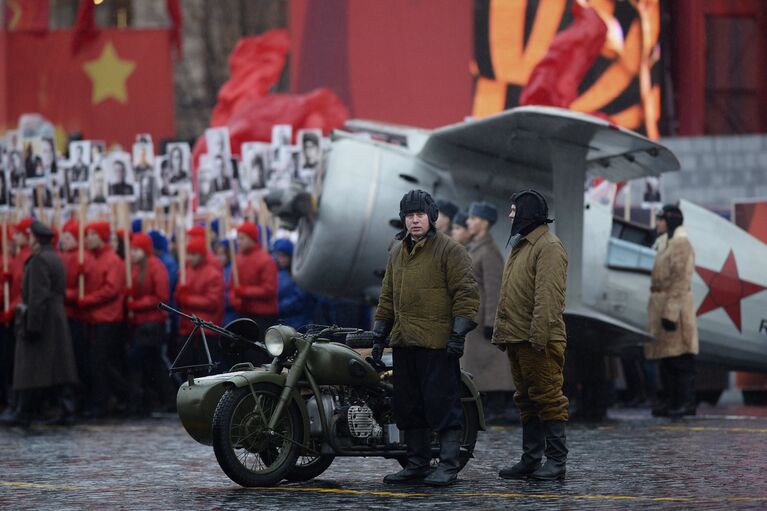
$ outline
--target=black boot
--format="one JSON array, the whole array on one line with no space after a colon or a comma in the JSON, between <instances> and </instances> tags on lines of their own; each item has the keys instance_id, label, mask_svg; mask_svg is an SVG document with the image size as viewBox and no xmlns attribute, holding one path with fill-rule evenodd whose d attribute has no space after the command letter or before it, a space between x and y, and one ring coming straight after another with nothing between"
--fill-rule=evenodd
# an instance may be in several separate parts
<instances>
[{"instance_id":1,"label":"black boot","mask_svg":"<svg viewBox=\"0 0 767 511\"><path fill-rule=\"evenodd\" d=\"M566 443L565 421L545 421L543 425L546 440L545 453L547 458L545 463L537 470L531 474L531 478L537 480L550 481L564 478L566 470L566 463L568 451Z\"/></svg>"},{"instance_id":2,"label":"black boot","mask_svg":"<svg viewBox=\"0 0 767 511\"><path fill-rule=\"evenodd\" d=\"M440 461L436 469L424 479L424 483L430 486L447 486L457 481L457 474L460 469L460 448L463 436L461 429L449 429L440 433Z\"/></svg>"},{"instance_id":3,"label":"black boot","mask_svg":"<svg viewBox=\"0 0 767 511\"><path fill-rule=\"evenodd\" d=\"M47 425L72 426L75 421L76 402L69 388L65 388L60 390L59 389L58 402L59 409L57 414L51 419L43 422Z\"/></svg>"},{"instance_id":4,"label":"black boot","mask_svg":"<svg viewBox=\"0 0 767 511\"><path fill-rule=\"evenodd\" d=\"M694 366L691 368L685 368L684 372L679 374L676 381L677 385L676 389L678 406L668 410L668 416L672 418L679 418L696 414L696 401L695 378Z\"/></svg>"},{"instance_id":5,"label":"black boot","mask_svg":"<svg viewBox=\"0 0 767 511\"><path fill-rule=\"evenodd\" d=\"M416 482L420 482L425 478L429 471L429 465L431 458L430 433L429 429L412 429L404 431L404 437L407 447L407 465L402 470L384 477L384 483L393 484L399 484Z\"/></svg>"},{"instance_id":6,"label":"black boot","mask_svg":"<svg viewBox=\"0 0 767 511\"><path fill-rule=\"evenodd\" d=\"M499 473L499 477L506 479L524 479L540 468L545 446L545 437L542 423L538 417L533 417L526 422L523 426L523 436L522 443L523 453L520 461L514 465L503 469Z\"/></svg>"},{"instance_id":7,"label":"black boot","mask_svg":"<svg viewBox=\"0 0 767 511\"><path fill-rule=\"evenodd\" d=\"M31 405L30 400L30 391L17 391L16 404L16 408L8 413L3 413L0 417L0 425L12 427L17 426L26 429L30 427L31 423L31 416L29 409Z\"/></svg>"}]
</instances>

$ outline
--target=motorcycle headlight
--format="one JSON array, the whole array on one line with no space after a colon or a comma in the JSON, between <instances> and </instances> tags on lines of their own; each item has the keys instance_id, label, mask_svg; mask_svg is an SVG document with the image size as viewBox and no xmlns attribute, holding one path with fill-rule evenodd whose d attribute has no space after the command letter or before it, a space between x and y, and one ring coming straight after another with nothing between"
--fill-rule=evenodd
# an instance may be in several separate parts
<instances>
[{"instance_id":1,"label":"motorcycle headlight","mask_svg":"<svg viewBox=\"0 0 767 511\"><path fill-rule=\"evenodd\" d=\"M276 357L289 352L293 346L293 337L298 334L293 328L286 325L279 325L268 328L265 335L265 343L267 350L272 356Z\"/></svg>"}]
</instances>

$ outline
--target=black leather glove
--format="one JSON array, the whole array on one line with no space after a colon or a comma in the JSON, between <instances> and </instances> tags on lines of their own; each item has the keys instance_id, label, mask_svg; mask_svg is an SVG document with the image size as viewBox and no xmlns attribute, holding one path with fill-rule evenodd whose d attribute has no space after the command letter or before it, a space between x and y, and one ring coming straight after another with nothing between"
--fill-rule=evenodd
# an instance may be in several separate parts
<instances>
[{"instance_id":1,"label":"black leather glove","mask_svg":"<svg viewBox=\"0 0 767 511\"><path fill-rule=\"evenodd\" d=\"M484 332L483 332L485 339L490 340L492 339L493 335L494 328L491 326L485 326L484 328Z\"/></svg>"},{"instance_id":2,"label":"black leather glove","mask_svg":"<svg viewBox=\"0 0 767 511\"><path fill-rule=\"evenodd\" d=\"M448 359L455 360L460 359L464 352L465 335L478 325L473 321L459 316L454 318L454 321L451 333L448 339L446 348Z\"/></svg>"},{"instance_id":3,"label":"black leather glove","mask_svg":"<svg viewBox=\"0 0 767 511\"><path fill-rule=\"evenodd\" d=\"M392 324L390 321L382 320L375 320L372 332L374 341L371 353L371 358L377 362L380 362L383 354L384 349L388 346L388 336L392 328Z\"/></svg>"},{"instance_id":4,"label":"black leather glove","mask_svg":"<svg viewBox=\"0 0 767 511\"><path fill-rule=\"evenodd\" d=\"M677 323L672 321L665 318L661 318L661 325L663 329L669 332L673 332L677 330Z\"/></svg>"}]
</instances>

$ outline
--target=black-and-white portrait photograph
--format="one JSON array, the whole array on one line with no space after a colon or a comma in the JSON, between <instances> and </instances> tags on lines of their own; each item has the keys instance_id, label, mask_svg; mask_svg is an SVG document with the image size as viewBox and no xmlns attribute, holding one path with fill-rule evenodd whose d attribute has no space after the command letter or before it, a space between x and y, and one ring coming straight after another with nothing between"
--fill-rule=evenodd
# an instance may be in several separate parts
<instances>
[{"instance_id":1,"label":"black-and-white portrait photograph","mask_svg":"<svg viewBox=\"0 0 767 511\"><path fill-rule=\"evenodd\" d=\"M9 171L11 188L15 190L20 190L26 187L26 176L22 154L20 150L15 149L8 152L6 169Z\"/></svg>"},{"instance_id":2,"label":"black-and-white portrait photograph","mask_svg":"<svg viewBox=\"0 0 767 511\"><path fill-rule=\"evenodd\" d=\"M209 161L211 177L211 192L214 194L231 194L233 191L233 172L230 159L224 155L220 154L208 155L210 159Z\"/></svg>"},{"instance_id":3,"label":"black-and-white portrait photograph","mask_svg":"<svg viewBox=\"0 0 767 511\"><path fill-rule=\"evenodd\" d=\"M214 156L217 155L223 155L228 158L231 155L231 151L229 135L229 130L225 127L221 127L217 128L209 128L205 130L207 150L207 154Z\"/></svg>"},{"instance_id":4,"label":"black-and-white portrait photograph","mask_svg":"<svg viewBox=\"0 0 767 511\"><path fill-rule=\"evenodd\" d=\"M138 192L138 197L136 203L136 209L143 217L154 215L157 184L155 177L154 172L144 172L137 176Z\"/></svg>"},{"instance_id":5,"label":"black-and-white portrait photograph","mask_svg":"<svg viewBox=\"0 0 767 511\"><path fill-rule=\"evenodd\" d=\"M135 178L130 160L130 154L123 152L112 152L105 158L104 163L107 172L108 186L108 202L115 202L132 201L136 193Z\"/></svg>"},{"instance_id":6,"label":"black-and-white portrait photograph","mask_svg":"<svg viewBox=\"0 0 767 511\"><path fill-rule=\"evenodd\" d=\"M191 151L188 143L169 143L166 149L167 163L169 175L169 183L174 191L185 189L191 190L192 186L191 157Z\"/></svg>"},{"instance_id":7,"label":"black-and-white portrait photograph","mask_svg":"<svg viewBox=\"0 0 767 511\"><path fill-rule=\"evenodd\" d=\"M136 176L136 180L139 181L143 174L146 173L153 174L154 170L154 153L152 141L143 135L136 138L139 140L133 145L132 152L132 160L134 172Z\"/></svg>"},{"instance_id":8,"label":"black-and-white portrait photograph","mask_svg":"<svg viewBox=\"0 0 767 511\"><path fill-rule=\"evenodd\" d=\"M10 193L8 184L9 182L9 172L4 168L0 168L0 211L8 211L10 204Z\"/></svg>"},{"instance_id":9,"label":"black-and-white portrait photograph","mask_svg":"<svg viewBox=\"0 0 767 511\"><path fill-rule=\"evenodd\" d=\"M5 135L5 140L6 150L10 152L14 150L18 151L22 151L22 146L20 136L18 130L8 130Z\"/></svg>"},{"instance_id":10,"label":"black-and-white portrait photograph","mask_svg":"<svg viewBox=\"0 0 767 511\"><path fill-rule=\"evenodd\" d=\"M660 177L651 176L645 178L644 188L643 193L642 208L649 209L655 207L659 208L662 207L662 203L660 189Z\"/></svg>"},{"instance_id":11,"label":"black-and-white portrait photograph","mask_svg":"<svg viewBox=\"0 0 767 511\"><path fill-rule=\"evenodd\" d=\"M106 142L99 140L90 140L91 156L91 164L98 163L103 159L106 154Z\"/></svg>"},{"instance_id":12,"label":"black-and-white portrait photograph","mask_svg":"<svg viewBox=\"0 0 767 511\"><path fill-rule=\"evenodd\" d=\"M300 161L301 169L316 170L321 163L322 151L322 131L318 129L310 130L298 130L298 143L301 149L301 156Z\"/></svg>"},{"instance_id":13,"label":"black-and-white portrait photograph","mask_svg":"<svg viewBox=\"0 0 767 511\"><path fill-rule=\"evenodd\" d=\"M69 172L67 177L68 185L77 188L84 188L88 186L89 174L89 170L91 162L91 145L89 141L77 141L69 143Z\"/></svg>"},{"instance_id":14,"label":"black-and-white portrait photograph","mask_svg":"<svg viewBox=\"0 0 767 511\"><path fill-rule=\"evenodd\" d=\"M45 183L46 167L44 160L48 163L48 172L55 163L55 152L52 153L52 149L51 144L38 137L23 140L23 150L24 162L26 170L26 184L30 186L42 185Z\"/></svg>"},{"instance_id":15,"label":"black-and-white portrait photograph","mask_svg":"<svg viewBox=\"0 0 767 511\"><path fill-rule=\"evenodd\" d=\"M249 192L261 192L266 190L269 167L270 144L260 142L248 142L242 144L242 164L241 164Z\"/></svg>"},{"instance_id":16,"label":"black-and-white portrait photograph","mask_svg":"<svg viewBox=\"0 0 767 511\"><path fill-rule=\"evenodd\" d=\"M90 192L90 202L96 204L105 204L107 201L107 177L103 163L97 163L91 167L91 176L89 194Z\"/></svg>"},{"instance_id":17,"label":"black-and-white portrait photograph","mask_svg":"<svg viewBox=\"0 0 767 511\"><path fill-rule=\"evenodd\" d=\"M271 164L274 169L281 169L289 164L290 150L292 139L292 125L274 125L272 129L271 150L272 148L271 160Z\"/></svg>"},{"instance_id":18,"label":"black-and-white portrait photograph","mask_svg":"<svg viewBox=\"0 0 767 511\"><path fill-rule=\"evenodd\" d=\"M212 185L213 178L212 163L212 156L203 153L200 158L200 162L197 174L198 181L197 192L198 210L206 210L213 196Z\"/></svg>"},{"instance_id":19,"label":"black-and-white portrait photograph","mask_svg":"<svg viewBox=\"0 0 767 511\"><path fill-rule=\"evenodd\" d=\"M157 191L158 205L165 206L169 205L172 199L178 197L179 193L172 183L172 174L170 166L170 161L168 157L164 156L155 159L155 180L157 184Z\"/></svg>"}]
</instances>

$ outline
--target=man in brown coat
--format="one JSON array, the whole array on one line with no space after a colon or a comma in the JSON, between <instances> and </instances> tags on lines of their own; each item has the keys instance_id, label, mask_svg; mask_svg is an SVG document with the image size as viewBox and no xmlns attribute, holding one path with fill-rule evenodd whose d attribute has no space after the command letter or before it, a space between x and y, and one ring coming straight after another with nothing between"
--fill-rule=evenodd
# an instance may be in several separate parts
<instances>
[{"instance_id":1,"label":"man in brown coat","mask_svg":"<svg viewBox=\"0 0 767 511\"><path fill-rule=\"evenodd\" d=\"M379 361L388 340L393 348L394 381L393 410L397 426L403 433L407 447L407 464L403 470L385 477L383 482L395 484L420 481L433 486L446 486L456 481L460 465L460 449L462 438L463 411L460 399L461 379L459 360L463 354L465 335L476 326L475 319L479 305L478 289L471 271L471 260L463 247L434 228L439 211L431 196L423 190L414 190L405 194L400 203L400 217L405 227L390 250L373 329L375 340L371 357ZM440 462L436 469L430 472L430 431L437 431L440 439Z\"/></svg>"},{"instance_id":2,"label":"man in brown coat","mask_svg":"<svg viewBox=\"0 0 767 511\"><path fill-rule=\"evenodd\" d=\"M473 376L477 388L482 394L486 421L491 424L505 424L513 421L516 415L513 411L515 407L512 402L514 389L508 361L491 342L496 311L500 293L504 261L490 231L498 216L495 206L487 202L474 202L469 206L467 225L472 240L467 248L472 261L472 270L480 291L480 307L477 321L479 327L468 334L465 354L461 361L462 368Z\"/></svg>"},{"instance_id":3,"label":"man in brown coat","mask_svg":"<svg viewBox=\"0 0 767 511\"><path fill-rule=\"evenodd\" d=\"M59 398L60 414L52 423L70 424L73 418L74 402L69 393L78 380L73 347L70 337L64 305L66 278L64 265L52 247L53 231L42 223L36 221L32 224L30 244L33 252L25 268L22 291L22 303L18 306L15 321L17 335L14 367L13 388L19 393L18 412L15 423L22 426L28 426L39 391L46 390L56 392Z\"/></svg>"},{"instance_id":4,"label":"man in brown coat","mask_svg":"<svg viewBox=\"0 0 767 511\"><path fill-rule=\"evenodd\" d=\"M647 329L657 340L645 346L645 357L650 360L659 360L660 375L663 391L661 402L653 408L653 415L677 417L696 414L695 381L695 355L700 351L693 297L690 289L694 267L694 252L683 225L683 214L677 206L666 205L657 216L656 228L660 236L655 245L658 249L651 276L651 293L648 305Z\"/></svg>"},{"instance_id":5,"label":"man in brown coat","mask_svg":"<svg viewBox=\"0 0 767 511\"><path fill-rule=\"evenodd\" d=\"M542 195L534 190L524 190L513 195L510 216L512 224L509 242L512 248L504 269L500 298L494 326L493 342L506 350L511 366L512 375L516 389L515 400L519 408L523 430L523 454L520 462L499 472L500 477L509 479L530 478L541 480L561 479L565 476L567 453L565 423L568 419L568 401L563 392L563 371L566 342L565 326L563 317L567 274L567 254L561 242L548 228L548 207ZM540 465L544 452L547 458L545 464Z\"/></svg>"}]
</instances>

